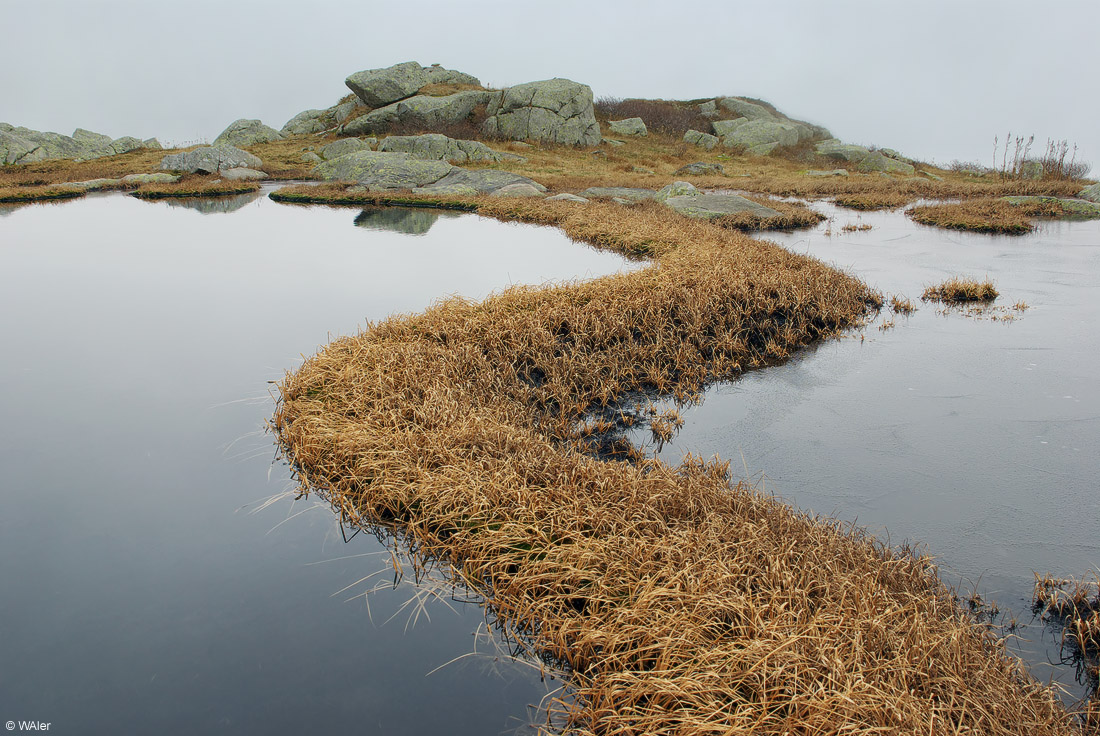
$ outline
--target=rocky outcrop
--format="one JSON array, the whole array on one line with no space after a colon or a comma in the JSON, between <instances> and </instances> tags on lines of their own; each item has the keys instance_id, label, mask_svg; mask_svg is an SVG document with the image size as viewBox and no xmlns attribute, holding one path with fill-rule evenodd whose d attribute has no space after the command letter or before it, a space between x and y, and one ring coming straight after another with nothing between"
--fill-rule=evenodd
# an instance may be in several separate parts
<instances>
[{"instance_id":1,"label":"rocky outcrop","mask_svg":"<svg viewBox=\"0 0 1100 736\"><path fill-rule=\"evenodd\" d=\"M348 101L339 103L331 107L321 110L312 109L301 112L289 120L280 131L283 136L315 134L334 129L346 121L357 108L363 107L362 103L357 97Z\"/></svg>"},{"instance_id":2,"label":"rocky outcrop","mask_svg":"<svg viewBox=\"0 0 1100 736\"><path fill-rule=\"evenodd\" d=\"M722 176L726 174L723 165L717 163L699 162L694 162L684 166L674 172L674 175L688 174L689 175L717 175Z\"/></svg>"},{"instance_id":3,"label":"rocky outcrop","mask_svg":"<svg viewBox=\"0 0 1100 736\"><path fill-rule=\"evenodd\" d=\"M439 160L427 160L417 159L404 152L374 151L358 151L318 165L312 170L326 180L356 182L372 191L408 189L415 193L443 195L466 195L489 194L513 184L527 184L542 193L546 188L525 177L507 171L491 170L468 171Z\"/></svg>"},{"instance_id":4,"label":"rocky outcrop","mask_svg":"<svg viewBox=\"0 0 1100 736\"><path fill-rule=\"evenodd\" d=\"M684 142L702 147L706 150L711 150L719 143L719 137L692 129L687 131L683 138Z\"/></svg>"},{"instance_id":5,"label":"rocky outcrop","mask_svg":"<svg viewBox=\"0 0 1100 736\"><path fill-rule=\"evenodd\" d=\"M254 169L243 167L236 167L234 168L226 169L220 172L221 176L225 179L233 181L259 181L269 178L265 172Z\"/></svg>"},{"instance_id":6,"label":"rocky outcrop","mask_svg":"<svg viewBox=\"0 0 1100 736\"><path fill-rule=\"evenodd\" d=\"M415 158L427 160L440 160L456 163L487 161L496 162L503 160L507 156L494 151L479 141L453 139L441 134L426 134L415 136L390 136L384 139L379 147L380 152L404 152ZM508 155L513 158L522 158L514 155Z\"/></svg>"},{"instance_id":7,"label":"rocky outcrop","mask_svg":"<svg viewBox=\"0 0 1100 736\"><path fill-rule=\"evenodd\" d=\"M792 122L761 118L751 119L733 129L721 139L725 147L741 147L752 153L765 155L781 145L790 146L812 137L812 132L807 126Z\"/></svg>"},{"instance_id":8,"label":"rocky outcrop","mask_svg":"<svg viewBox=\"0 0 1100 736\"><path fill-rule=\"evenodd\" d=\"M413 60L382 69L365 70L351 75L345 80L346 84L366 106L373 108L378 108L411 97L427 84L465 84L480 85L479 81L470 75L436 66L425 68Z\"/></svg>"},{"instance_id":9,"label":"rocky outcrop","mask_svg":"<svg viewBox=\"0 0 1100 736\"><path fill-rule=\"evenodd\" d=\"M0 164L24 164L57 159L88 160L122 153L146 147L160 147L154 138L146 142L130 136L112 139L108 136L79 128L70 136L49 132L44 132L0 123Z\"/></svg>"},{"instance_id":10,"label":"rocky outcrop","mask_svg":"<svg viewBox=\"0 0 1100 736\"><path fill-rule=\"evenodd\" d=\"M176 183L182 177L162 172L160 173L148 173L132 174L125 176L120 180L123 185L134 186L145 184L159 184Z\"/></svg>"},{"instance_id":11,"label":"rocky outcrop","mask_svg":"<svg viewBox=\"0 0 1100 736\"><path fill-rule=\"evenodd\" d=\"M701 194L694 196L673 197L666 200L665 204L679 213L689 217L706 219L741 213L748 213L758 217L765 218L775 217L781 215L778 211L756 203L738 195L728 194Z\"/></svg>"},{"instance_id":12,"label":"rocky outcrop","mask_svg":"<svg viewBox=\"0 0 1100 736\"><path fill-rule=\"evenodd\" d=\"M640 136L647 136L648 132L643 120L639 117L634 117L621 120L607 121L611 132L619 135Z\"/></svg>"},{"instance_id":13,"label":"rocky outcrop","mask_svg":"<svg viewBox=\"0 0 1100 736\"><path fill-rule=\"evenodd\" d=\"M161 169L192 173L213 174L228 169L240 167L259 169L262 165L262 161L252 154L229 145L216 145L195 149L191 151L165 156L160 165Z\"/></svg>"},{"instance_id":14,"label":"rocky outcrop","mask_svg":"<svg viewBox=\"0 0 1100 736\"><path fill-rule=\"evenodd\" d=\"M1097 203L1100 203L1100 182L1084 188L1078 193L1078 198Z\"/></svg>"},{"instance_id":15,"label":"rocky outcrop","mask_svg":"<svg viewBox=\"0 0 1100 736\"><path fill-rule=\"evenodd\" d=\"M684 181L676 181L668 185L657 191L656 198L659 201L666 201L671 198L676 197L682 197L697 196L701 193L695 186L688 182Z\"/></svg>"},{"instance_id":16,"label":"rocky outcrop","mask_svg":"<svg viewBox=\"0 0 1100 736\"><path fill-rule=\"evenodd\" d=\"M591 87L566 79L556 78L518 85L493 94L488 104L488 117L483 126L486 135L517 140L532 140L572 145L597 145L601 140L599 126L595 119Z\"/></svg>"},{"instance_id":17,"label":"rocky outcrop","mask_svg":"<svg viewBox=\"0 0 1100 736\"><path fill-rule=\"evenodd\" d=\"M718 107L725 111L733 113L735 117L742 117L751 120L757 120L761 119L768 120L782 119L783 116L777 115L765 107L738 97L725 97L715 100Z\"/></svg>"},{"instance_id":18,"label":"rocky outcrop","mask_svg":"<svg viewBox=\"0 0 1100 736\"><path fill-rule=\"evenodd\" d=\"M486 91L466 91L444 96L417 95L371 111L348 122L339 129L341 133L347 135L360 135L385 132L396 124L420 125L427 128L456 124L466 120L478 105L487 104L493 93Z\"/></svg>"},{"instance_id":19,"label":"rocky outcrop","mask_svg":"<svg viewBox=\"0 0 1100 736\"><path fill-rule=\"evenodd\" d=\"M829 139L818 143L815 147L815 152L819 155L837 160L843 160L853 163L857 163L861 161L870 153L870 149L863 146L851 144L845 144L837 139Z\"/></svg>"},{"instance_id":20,"label":"rocky outcrop","mask_svg":"<svg viewBox=\"0 0 1100 736\"><path fill-rule=\"evenodd\" d=\"M372 150L377 141L373 138L364 139L354 138L345 138L326 145L321 148L319 154L321 159L326 160L330 160L362 150Z\"/></svg>"},{"instance_id":21,"label":"rocky outcrop","mask_svg":"<svg viewBox=\"0 0 1100 736\"><path fill-rule=\"evenodd\" d=\"M213 145L225 145L239 148L285 139L282 134L270 127L265 125L259 119L238 119L232 123L214 140Z\"/></svg>"},{"instance_id":22,"label":"rocky outcrop","mask_svg":"<svg viewBox=\"0 0 1100 736\"><path fill-rule=\"evenodd\" d=\"M768 105L737 97L722 97L699 104L699 110L705 117L718 118L711 123L714 134L726 147L741 148L750 154L767 155L780 146L794 145L803 141L830 137L828 131L822 127L790 118Z\"/></svg>"},{"instance_id":23,"label":"rocky outcrop","mask_svg":"<svg viewBox=\"0 0 1100 736\"><path fill-rule=\"evenodd\" d=\"M910 164L890 158L877 151L871 151L860 161L857 167L858 171L866 173L881 172L910 176L915 174L915 168Z\"/></svg>"}]
</instances>

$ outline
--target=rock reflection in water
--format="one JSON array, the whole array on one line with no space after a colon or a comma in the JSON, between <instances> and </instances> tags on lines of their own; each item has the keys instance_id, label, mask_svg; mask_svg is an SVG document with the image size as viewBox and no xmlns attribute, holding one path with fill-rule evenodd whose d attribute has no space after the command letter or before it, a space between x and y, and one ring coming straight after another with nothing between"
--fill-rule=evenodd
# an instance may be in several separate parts
<instances>
[{"instance_id":1,"label":"rock reflection in water","mask_svg":"<svg viewBox=\"0 0 1100 736\"><path fill-rule=\"evenodd\" d=\"M166 198L158 200L147 200L165 202L170 206L191 209L204 214L219 214L236 212L263 196L261 190L238 195L211 197Z\"/></svg>"},{"instance_id":2,"label":"rock reflection in water","mask_svg":"<svg viewBox=\"0 0 1100 736\"><path fill-rule=\"evenodd\" d=\"M440 217L456 217L461 213L438 209L389 207L365 208L355 217L354 224L358 227L374 230L384 230L413 235L422 235L428 232Z\"/></svg>"}]
</instances>

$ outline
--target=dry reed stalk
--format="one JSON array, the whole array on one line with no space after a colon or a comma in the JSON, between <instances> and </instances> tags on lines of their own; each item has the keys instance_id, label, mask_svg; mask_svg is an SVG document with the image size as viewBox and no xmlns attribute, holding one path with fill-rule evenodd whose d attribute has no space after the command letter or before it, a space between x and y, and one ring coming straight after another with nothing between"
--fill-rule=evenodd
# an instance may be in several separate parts
<instances>
[{"instance_id":1,"label":"dry reed stalk","mask_svg":"<svg viewBox=\"0 0 1100 736\"><path fill-rule=\"evenodd\" d=\"M416 316L393 317L370 325L358 336L337 340L284 379L272 425L306 492L317 491L350 523L394 525L420 564L445 558L498 618L523 635L535 652L568 668L573 698L557 704L562 728L576 734L1076 733L1053 692L1036 684L994 639L956 606L928 559L891 548L836 521L807 516L742 483L731 485L727 464L689 458L677 467L640 459L600 461L576 449L575 428L594 407L607 407L629 392L697 394L710 379L731 378L862 320L880 298L855 279L818 262L704 222L686 220L660 207L494 200L478 206L482 214L559 226L570 236L629 253L649 252L656 263L638 272L549 288L513 287L478 304L453 297Z\"/></svg>"},{"instance_id":2,"label":"dry reed stalk","mask_svg":"<svg viewBox=\"0 0 1100 736\"><path fill-rule=\"evenodd\" d=\"M956 277L936 285L928 286L922 294L922 300L949 303L957 303L981 301L992 301L999 295L992 282L987 279L983 281L967 278Z\"/></svg>"}]
</instances>

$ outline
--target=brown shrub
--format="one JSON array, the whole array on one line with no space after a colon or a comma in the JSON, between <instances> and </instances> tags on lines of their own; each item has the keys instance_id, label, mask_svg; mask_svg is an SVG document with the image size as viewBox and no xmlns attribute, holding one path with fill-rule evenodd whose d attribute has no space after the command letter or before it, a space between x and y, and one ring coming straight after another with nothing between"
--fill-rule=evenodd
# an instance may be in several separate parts
<instances>
[{"instance_id":1,"label":"brown shrub","mask_svg":"<svg viewBox=\"0 0 1100 736\"><path fill-rule=\"evenodd\" d=\"M634 117L641 117L648 131L681 138L690 128L706 132L710 132L710 119L702 115L696 106L687 103L658 100L624 99L606 97L595 100L595 110L597 119L603 122Z\"/></svg>"}]
</instances>

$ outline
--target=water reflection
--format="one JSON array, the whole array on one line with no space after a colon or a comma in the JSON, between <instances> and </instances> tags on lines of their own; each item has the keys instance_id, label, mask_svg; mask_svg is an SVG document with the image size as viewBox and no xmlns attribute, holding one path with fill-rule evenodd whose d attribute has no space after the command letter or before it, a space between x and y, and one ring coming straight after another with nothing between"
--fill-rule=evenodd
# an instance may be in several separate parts
<instances>
[{"instance_id":1,"label":"water reflection","mask_svg":"<svg viewBox=\"0 0 1100 736\"><path fill-rule=\"evenodd\" d=\"M413 235L422 235L428 232L440 217L456 218L460 213L439 209L384 207L364 208L353 220L356 226L372 230L383 230Z\"/></svg>"},{"instance_id":2,"label":"water reflection","mask_svg":"<svg viewBox=\"0 0 1100 736\"><path fill-rule=\"evenodd\" d=\"M154 200L141 200L152 202L162 202L171 207L193 210L205 214L225 214L237 212L258 199L266 196L266 192L260 191L236 195L211 197L170 197Z\"/></svg>"},{"instance_id":3,"label":"water reflection","mask_svg":"<svg viewBox=\"0 0 1100 736\"><path fill-rule=\"evenodd\" d=\"M479 298L506 285L605 274L633 266L616 256L576 245L554 230L510 226L474 216L443 218L423 237L355 229L347 209L288 207L257 197L232 218L196 217L174 206L156 207L112 192L59 205L22 207L0 221L0 409L0 505L0 663L0 710L8 718L37 718L74 733L109 733L136 722L134 702L140 703L140 731L165 734L330 732L495 734L518 727L548 690L531 668L468 656L486 623L480 608L451 601L443 591L423 603L424 614L410 622L415 585L394 582L385 546L364 534L346 543L329 506L311 497L295 501L288 469L272 463L272 442L263 429L272 409L269 387L319 346L393 312L419 312L447 293ZM383 579L388 584L366 597L365 590Z\"/></svg>"}]
</instances>

